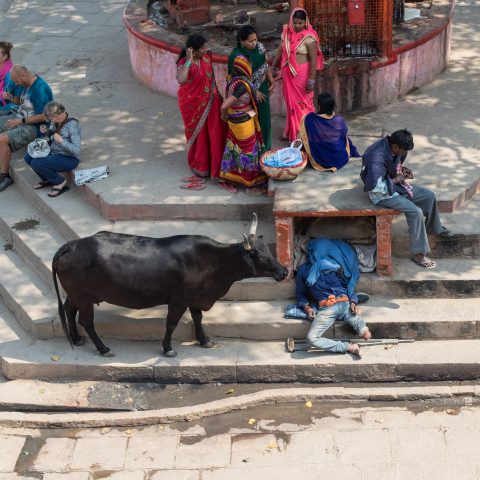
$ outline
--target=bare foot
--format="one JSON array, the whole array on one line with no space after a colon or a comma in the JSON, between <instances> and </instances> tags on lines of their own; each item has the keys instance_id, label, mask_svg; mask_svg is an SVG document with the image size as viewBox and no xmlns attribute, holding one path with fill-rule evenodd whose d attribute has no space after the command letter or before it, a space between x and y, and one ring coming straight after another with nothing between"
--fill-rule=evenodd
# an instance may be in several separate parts
<instances>
[{"instance_id":1,"label":"bare foot","mask_svg":"<svg viewBox=\"0 0 480 480\"><path fill-rule=\"evenodd\" d=\"M347 347L347 352L353 355L359 356L359 357L361 356L360 351L360 347L358 344L352 343Z\"/></svg>"},{"instance_id":2,"label":"bare foot","mask_svg":"<svg viewBox=\"0 0 480 480\"><path fill-rule=\"evenodd\" d=\"M370 331L369 330L368 328L362 335L361 337L362 339L367 341L370 340L372 336Z\"/></svg>"}]
</instances>

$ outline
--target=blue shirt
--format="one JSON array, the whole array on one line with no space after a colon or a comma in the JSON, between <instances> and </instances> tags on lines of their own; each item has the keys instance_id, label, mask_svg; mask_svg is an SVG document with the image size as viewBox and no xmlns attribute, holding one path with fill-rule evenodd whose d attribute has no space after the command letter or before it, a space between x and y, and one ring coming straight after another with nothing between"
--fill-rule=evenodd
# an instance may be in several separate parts
<instances>
[{"instance_id":1,"label":"blue shirt","mask_svg":"<svg viewBox=\"0 0 480 480\"><path fill-rule=\"evenodd\" d=\"M333 295L337 297L348 296L347 289L347 281L340 273L332 271L320 273L314 285L308 287L306 283L312 264L310 263L304 263L298 270L296 278L296 292L297 306L303 310L304 306L312 301L318 305L319 301L327 299L329 295ZM358 297L354 292L350 299L350 302L358 303Z\"/></svg>"},{"instance_id":2,"label":"blue shirt","mask_svg":"<svg viewBox=\"0 0 480 480\"><path fill-rule=\"evenodd\" d=\"M47 82L42 77L38 76L37 77L33 84L29 87L24 89L20 98L20 104L17 112L17 116L25 118L39 114L42 114L47 103L53 100L53 93ZM38 128L43 122L39 122L34 125Z\"/></svg>"}]
</instances>

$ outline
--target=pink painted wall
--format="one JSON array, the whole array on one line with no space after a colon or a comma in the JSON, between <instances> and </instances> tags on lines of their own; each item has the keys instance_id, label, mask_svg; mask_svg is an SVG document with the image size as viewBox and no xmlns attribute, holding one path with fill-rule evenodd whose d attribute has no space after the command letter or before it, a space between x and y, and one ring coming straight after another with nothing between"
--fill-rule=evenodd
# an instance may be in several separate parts
<instances>
[{"instance_id":1,"label":"pink painted wall","mask_svg":"<svg viewBox=\"0 0 480 480\"><path fill-rule=\"evenodd\" d=\"M390 103L414 89L426 85L439 75L446 67L449 59L453 10L442 29L430 33L427 38L394 50L392 58L379 62L360 61L353 63L345 70L338 67L328 67L317 76L317 91L329 91L335 96L338 110L343 112L384 105ZM164 41L158 39L159 33L155 30L155 37L146 39L146 33L139 33L129 22L124 13L124 22L127 27L129 48L132 71L139 81L155 91L172 96L177 96L178 85L176 78L176 61L179 49L171 43L169 38ZM225 88L226 68L226 55L214 55L216 61L214 66L217 84L222 94ZM281 92L282 86L279 80L271 97L271 105L272 113L278 115L285 112ZM183 38L179 37L175 43L184 42Z\"/></svg>"}]
</instances>

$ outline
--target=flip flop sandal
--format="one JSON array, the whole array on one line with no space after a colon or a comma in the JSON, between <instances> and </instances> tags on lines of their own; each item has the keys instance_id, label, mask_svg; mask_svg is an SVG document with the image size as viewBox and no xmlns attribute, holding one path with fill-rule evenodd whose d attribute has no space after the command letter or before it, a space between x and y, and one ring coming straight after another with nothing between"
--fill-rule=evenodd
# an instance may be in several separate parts
<instances>
[{"instance_id":1,"label":"flip flop sandal","mask_svg":"<svg viewBox=\"0 0 480 480\"><path fill-rule=\"evenodd\" d=\"M204 178L194 175L190 176L180 178L182 182L189 183L195 183L202 184L206 183L206 180Z\"/></svg>"},{"instance_id":2,"label":"flip flop sandal","mask_svg":"<svg viewBox=\"0 0 480 480\"><path fill-rule=\"evenodd\" d=\"M37 190L49 187L51 187L54 185L50 182L46 181L39 181L34 187L33 185L33 189Z\"/></svg>"},{"instance_id":3,"label":"flip flop sandal","mask_svg":"<svg viewBox=\"0 0 480 480\"><path fill-rule=\"evenodd\" d=\"M55 198L61 195L69 190L69 187L67 186L63 186L65 187L59 188L53 187L47 195L51 198Z\"/></svg>"},{"instance_id":4,"label":"flip flop sandal","mask_svg":"<svg viewBox=\"0 0 480 480\"><path fill-rule=\"evenodd\" d=\"M425 269L431 269L436 267L436 262L433 260L427 257L423 257L420 261L418 261L413 258L411 260L419 266Z\"/></svg>"},{"instance_id":5,"label":"flip flop sandal","mask_svg":"<svg viewBox=\"0 0 480 480\"><path fill-rule=\"evenodd\" d=\"M183 185L180 186L181 189L194 190L202 190L206 188L205 185L202 184L197 182L193 182Z\"/></svg>"},{"instance_id":6,"label":"flip flop sandal","mask_svg":"<svg viewBox=\"0 0 480 480\"><path fill-rule=\"evenodd\" d=\"M238 192L237 188L233 185L225 182L219 182L218 185L221 189L222 188L230 193L236 193Z\"/></svg>"}]
</instances>

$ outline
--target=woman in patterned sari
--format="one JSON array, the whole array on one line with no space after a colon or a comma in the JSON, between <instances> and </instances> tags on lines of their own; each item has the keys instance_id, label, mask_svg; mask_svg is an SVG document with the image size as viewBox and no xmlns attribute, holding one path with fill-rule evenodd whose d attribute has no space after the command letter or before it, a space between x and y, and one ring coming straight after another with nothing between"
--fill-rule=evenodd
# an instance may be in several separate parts
<instances>
[{"instance_id":1,"label":"woman in patterned sari","mask_svg":"<svg viewBox=\"0 0 480 480\"><path fill-rule=\"evenodd\" d=\"M182 188L197 190L204 188L202 184L206 181L202 178L210 175L212 179L219 179L220 165L225 145L226 130L225 125L221 118L220 109L222 98L219 93L215 82L211 52L206 49L206 40L200 35L194 34L187 39L186 46L182 51L177 62L177 79L180 85L178 92L178 100L181 114L184 122L188 151L188 164L193 172L194 176L181 179L188 182Z\"/></svg>"},{"instance_id":2,"label":"woman in patterned sari","mask_svg":"<svg viewBox=\"0 0 480 480\"><path fill-rule=\"evenodd\" d=\"M263 148L263 140L258 117L258 111L255 99L254 88L252 84L252 68L250 62L245 56L239 55L233 61L232 75L229 79L226 89L226 97L221 107L222 119L228 122L227 140L221 166L220 177L224 182L223 187L232 193L237 192L232 183L245 185L247 194L256 195L266 195L267 178L260 167L259 158Z\"/></svg>"},{"instance_id":3,"label":"woman in patterned sari","mask_svg":"<svg viewBox=\"0 0 480 480\"><path fill-rule=\"evenodd\" d=\"M257 104L260 125L264 142L264 146L265 150L271 150L271 122L270 103L269 96L274 86L274 80L270 69L267 62L266 51L264 45L257 40L257 33L253 27L248 25L241 28L237 35L237 45L229 56L228 69L229 76L233 74L233 63L235 58L239 55L245 56L250 61L252 68L252 83Z\"/></svg>"},{"instance_id":4,"label":"woman in patterned sari","mask_svg":"<svg viewBox=\"0 0 480 480\"><path fill-rule=\"evenodd\" d=\"M320 48L318 35L311 26L305 10L301 8L295 8L292 13L288 24L283 27L282 41L271 67L275 67L280 63L283 86L283 95L286 106L286 126L281 139L292 141L297 140L301 119L307 114L315 111L313 100L313 93L315 84L316 72L322 69L324 61Z\"/></svg>"}]
</instances>

